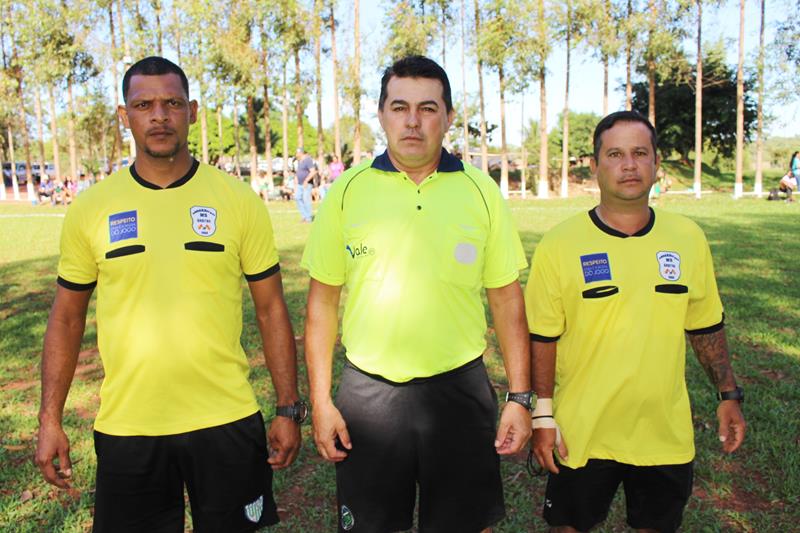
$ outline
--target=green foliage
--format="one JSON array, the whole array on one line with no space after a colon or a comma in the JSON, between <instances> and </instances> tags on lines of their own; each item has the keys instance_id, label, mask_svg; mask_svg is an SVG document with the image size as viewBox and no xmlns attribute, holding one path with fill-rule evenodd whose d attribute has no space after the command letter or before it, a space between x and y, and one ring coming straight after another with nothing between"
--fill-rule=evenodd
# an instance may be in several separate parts
<instances>
[{"instance_id":1,"label":"green foliage","mask_svg":"<svg viewBox=\"0 0 800 533\"><path fill-rule=\"evenodd\" d=\"M725 50L721 42L705 50L703 80L703 136L706 146L712 148L724 157L729 158L734 154L736 142L736 71L725 63ZM684 160L688 160L688 154L694 147L695 101L695 75L688 62L684 61L683 65L676 65L673 73L657 73L656 98L656 109L665 110L656 114L656 127L659 134L659 147L662 153L667 156L675 150ZM745 80L744 111L744 121L745 141L749 141L756 125L756 103L751 90L755 83L752 77ZM644 81L633 85L633 108L647 116L649 85ZM689 72L685 76L679 72Z\"/></svg>"},{"instance_id":2,"label":"green foliage","mask_svg":"<svg viewBox=\"0 0 800 533\"><path fill-rule=\"evenodd\" d=\"M428 47L437 28L435 17L425 16L424 10L424 2L419 3L409 0L395 0L385 16L385 26L388 30L387 40L380 54L380 63L388 66L396 60L409 55L427 55Z\"/></svg>"},{"instance_id":3,"label":"green foliage","mask_svg":"<svg viewBox=\"0 0 800 533\"><path fill-rule=\"evenodd\" d=\"M593 154L593 133L596 126L602 117L593 113L581 113L569 111L569 153L570 157L579 157ZM563 124L563 112L559 114L556 126L552 129L548 136L549 153L555 155L561 153L563 134L562 126Z\"/></svg>"}]
</instances>

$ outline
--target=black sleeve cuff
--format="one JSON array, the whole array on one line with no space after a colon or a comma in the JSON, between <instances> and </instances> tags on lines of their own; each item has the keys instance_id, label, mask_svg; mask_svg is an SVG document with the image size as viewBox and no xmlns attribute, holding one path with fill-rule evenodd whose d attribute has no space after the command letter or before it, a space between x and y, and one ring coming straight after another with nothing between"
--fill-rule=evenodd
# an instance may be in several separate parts
<instances>
[{"instance_id":1,"label":"black sleeve cuff","mask_svg":"<svg viewBox=\"0 0 800 533\"><path fill-rule=\"evenodd\" d=\"M280 270L280 266L278 262L276 264L262 272L253 274L244 274L245 278L248 282L252 282L262 280L267 278L279 272Z\"/></svg>"},{"instance_id":2,"label":"black sleeve cuff","mask_svg":"<svg viewBox=\"0 0 800 533\"><path fill-rule=\"evenodd\" d=\"M97 281L85 284L71 282L59 276L57 278L57 284L67 289L75 291L85 291L94 289L97 284Z\"/></svg>"},{"instance_id":3,"label":"black sleeve cuff","mask_svg":"<svg viewBox=\"0 0 800 533\"><path fill-rule=\"evenodd\" d=\"M704 328L697 329L693 330L686 330L686 333L690 335L699 335L716 333L724 328L724 314L723 319L717 324Z\"/></svg>"},{"instance_id":4,"label":"black sleeve cuff","mask_svg":"<svg viewBox=\"0 0 800 533\"><path fill-rule=\"evenodd\" d=\"M545 343L550 343L558 341L560 338L560 336L553 337L549 337L532 333L530 333L530 340L533 341Z\"/></svg>"}]
</instances>

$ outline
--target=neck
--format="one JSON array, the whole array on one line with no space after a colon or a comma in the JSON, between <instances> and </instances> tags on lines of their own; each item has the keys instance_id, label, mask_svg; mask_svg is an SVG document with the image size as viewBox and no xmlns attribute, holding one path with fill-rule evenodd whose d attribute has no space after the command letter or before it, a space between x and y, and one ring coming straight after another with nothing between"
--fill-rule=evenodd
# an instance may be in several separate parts
<instances>
[{"instance_id":1,"label":"neck","mask_svg":"<svg viewBox=\"0 0 800 533\"><path fill-rule=\"evenodd\" d=\"M134 163L137 172L143 179L160 187L165 188L171 184L185 176L189 171L193 163L193 158L186 147L171 158L152 157L137 148L137 156Z\"/></svg>"},{"instance_id":2,"label":"neck","mask_svg":"<svg viewBox=\"0 0 800 533\"><path fill-rule=\"evenodd\" d=\"M405 173L414 183L418 185L426 178L432 174L438 168L441 157L441 151L434 160L423 165L415 166L401 163L394 157L390 151L387 152L392 163L397 169Z\"/></svg>"},{"instance_id":3,"label":"neck","mask_svg":"<svg viewBox=\"0 0 800 533\"><path fill-rule=\"evenodd\" d=\"M595 212L603 223L610 227L627 235L633 235L647 225L650 220L650 210L647 202L638 202L634 204L626 205L620 205L613 203L604 201L601 196L601 202L597 207Z\"/></svg>"}]
</instances>

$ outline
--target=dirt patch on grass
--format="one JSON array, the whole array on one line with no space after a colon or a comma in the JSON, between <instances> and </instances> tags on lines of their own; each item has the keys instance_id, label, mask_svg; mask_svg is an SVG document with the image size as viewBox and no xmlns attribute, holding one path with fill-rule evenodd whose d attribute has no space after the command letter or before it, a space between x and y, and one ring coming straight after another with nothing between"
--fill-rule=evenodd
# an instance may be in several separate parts
<instances>
[{"instance_id":1,"label":"dirt patch on grass","mask_svg":"<svg viewBox=\"0 0 800 533\"><path fill-rule=\"evenodd\" d=\"M296 517L302 517L303 510L312 508L323 509L328 507L335 509L334 503L319 495L312 495L314 491L306 490L308 485L307 481L315 470L325 467L325 461L319 457L309 458L307 464L292 474L293 484L285 490L275 494L275 498L278 505L279 518L283 521Z\"/></svg>"},{"instance_id":2,"label":"dirt patch on grass","mask_svg":"<svg viewBox=\"0 0 800 533\"><path fill-rule=\"evenodd\" d=\"M714 465L714 470L730 473L733 480L728 491L723 491L719 494L712 494L702 487L695 486L694 495L698 498L709 503L713 508L733 511L739 513L749 513L754 511L773 512L782 508L784 504L781 500L768 501L754 491L748 489L742 486L738 481L744 479L763 490L758 492L765 493L770 484L760 471L746 469L744 465L750 463L744 455L739 455L735 461L717 461ZM709 481L709 485L714 484Z\"/></svg>"}]
</instances>

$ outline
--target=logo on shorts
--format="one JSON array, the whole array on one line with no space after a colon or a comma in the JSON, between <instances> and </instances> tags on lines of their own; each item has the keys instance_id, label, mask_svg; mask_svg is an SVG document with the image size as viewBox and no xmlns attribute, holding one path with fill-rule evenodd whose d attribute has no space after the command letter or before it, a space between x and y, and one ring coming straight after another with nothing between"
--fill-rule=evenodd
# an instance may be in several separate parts
<instances>
[{"instance_id":1,"label":"logo on shorts","mask_svg":"<svg viewBox=\"0 0 800 533\"><path fill-rule=\"evenodd\" d=\"M609 259L607 253L596 253L580 256L581 265L585 283L591 283L597 281L608 280L612 279Z\"/></svg>"},{"instance_id":2,"label":"logo on shorts","mask_svg":"<svg viewBox=\"0 0 800 533\"><path fill-rule=\"evenodd\" d=\"M138 237L138 222L137 211L133 210L110 215L108 219L110 244L121 240L130 239L134 239Z\"/></svg>"},{"instance_id":3,"label":"logo on shorts","mask_svg":"<svg viewBox=\"0 0 800 533\"><path fill-rule=\"evenodd\" d=\"M216 209L210 207L196 206L190 207L190 213L192 221L192 228L198 235L206 237L213 235L216 230L216 223L217 213Z\"/></svg>"},{"instance_id":4,"label":"logo on shorts","mask_svg":"<svg viewBox=\"0 0 800 533\"><path fill-rule=\"evenodd\" d=\"M681 277L680 264L680 257L678 253L669 251L661 251L656 253L659 266L659 272L662 277L663 278L669 281L676 281Z\"/></svg>"},{"instance_id":5,"label":"logo on shorts","mask_svg":"<svg viewBox=\"0 0 800 533\"><path fill-rule=\"evenodd\" d=\"M258 523L262 515L263 509L263 500L264 498L262 494L254 501L252 503L246 504L244 508L245 514L248 520L254 523Z\"/></svg>"},{"instance_id":6,"label":"logo on shorts","mask_svg":"<svg viewBox=\"0 0 800 533\"><path fill-rule=\"evenodd\" d=\"M351 530L355 524L355 520L352 512L347 506L343 505L341 507L341 525L344 530L347 531Z\"/></svg>"},{"instance_id":7,"label":"logo on shorts","mask_svg":"<svg viewBox=\"0 0 800 533\"><path fill-rule=\"evenodd\" d=\"M546 499L545 502L545 506L548 508L552 508L552 501L550 499Z\"/></svg>"}]
</instances>

